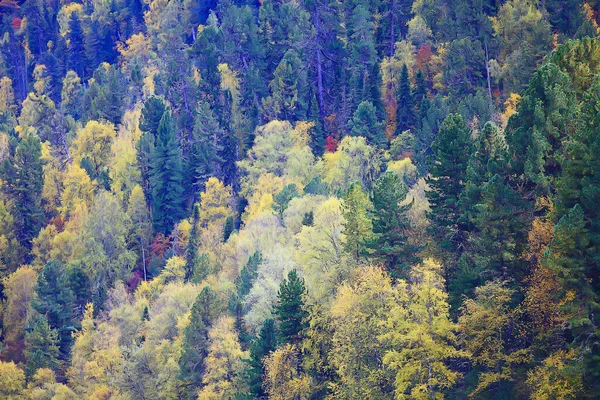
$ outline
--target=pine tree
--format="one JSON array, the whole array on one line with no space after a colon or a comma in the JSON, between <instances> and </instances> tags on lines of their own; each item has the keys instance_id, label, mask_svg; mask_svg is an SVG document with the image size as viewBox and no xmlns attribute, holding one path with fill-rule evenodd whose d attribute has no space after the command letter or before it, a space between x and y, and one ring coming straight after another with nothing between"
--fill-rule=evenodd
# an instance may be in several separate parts
<instances>
[{"instance_id":1,"label":"pine tree","mask_svg":"<svg viewBox=\"0 0 600 400\"><path fill-rule=\"evenodd\" d=\"M416 256L417 248L409 242L411 225L406 213L410 209L411 204L400 205L405 201L408 190L398 175L392 172L387 172L375 182L371 198L372 204L372 215L373 237L368 244L369 252L374 259L383 263L394 277L399 277L419 260Z\"/></svg>"},{"instance_id":2,"label":"pine tree","mask_svg":"<svg viewBox=\"0 0 600 400\"><path fill-rule=\"evenodd\" d=\"M225 244L233 232L235 228L234 224L234 220L233 216L228 216L226 219L223 230L223 241Z\"/></svg>"},{"instance_id":3,"label":"pine tree","mask_svg":"<svg viewBox=\"0 0 600 400\"><path fill-rule=\"evenodd\" d=\"M571 209L559 220L554 229L554 237L548 248L541 263L552 271L559 284L559 290L554 294L556 303L561 305L561 310L568 318L569 328L575 331L574 336L581 330L588 330L594 323L593 317L595 308L598 308L597 295L590 284L590 277L593 271L590 267L589 247L590 243L590 233L586 226L585 216L582 208L577 204Z\"/></svg>"},{"instance_id":4,"label":"pine tree","mask_svg":"<svg viewBox=\"0 0 600 400\"><path fill-rule=\"evenodd\" d=\"M175 130L175 126L169 110L163 114L157 129L156 146L153 152L150 182L152 189L153 211L153 222L155 231L165 234L169 234L175 223L184 217L183 174L180 151Z\"/></svg>"},{"instance_id":5,"label":"pine tree","mask_svg":"<svg viewBox=\"0 0 600 400\"><path fill-rule=\"evenodd\" d=\"M433 155L430 168L430 177L426 180L431 189L427 194L431 211L428 216L432 222L431 230L440 248L446 251L460 255L463 246L466 239L464 229L458 222L463 213L459 206L459 197L465 188L467 166L471 150L470 130L460 115L452 114L445 119L436 139L432 145Z\"/></svg>"},{"instance_id":6,"label":"pine tree","mask_svg":"<svg viewBox=\"0 0 600 400\"><path fill-rule=\"evenodd\" d=\"M397 97L397 108L396 115L397 121L396 136L407 130L413 129L415 124L414 102L410 85L410 81L407 66L403 65L400 76Z\"/></svg>"},{"instance_id":7,"label":"pine tree","mask_svg":"<svg viewBox=\"0 0 600 400\"><path fill-rule=\"evenodd\" d=\"M281 61L275 70L273 79L269 84L272 96L264 102L264 107L269 119L296 120L306 119L308 111L308 101L306 98L306 74L303 70L297 50L289 49L285 54Z\"/></svg>"},{"instance_id":8,"label":"pine tree","mask_svg":"<svg viewBox=\"0 0 600 400\"><path fill-rule=\"evenodd\" d=\"M473 230L469 235L467 246L465 262L474 269L473 280L460 287L454 286L454 279L461 280L460 271L450 279L450 291L458 298L465 293L471 293L474 288L493 278L519 281L525 277L526 268L518 254L523 254L525 239L525 225L524 216L520 214L522 203L520 195L507 185L504 178L495 173L481 188L480 199L476 205L473 220Z\"/></svg>"},{"instance_id":9,"label":"pine tree","mask_svg":"<svg viewBox=\"0 0 600 400\"><path fill-rule=\"evenodd\" d=\"M361 136L366 138L369 144L382 147L387 143L384 135L385 127L385 123L378 118L376 109L371 102L367 101L361 102L348 123L351 136Z\"/></svg>"},{"instance_id":10,"label":"pine tree","mask_svg":"<svg viewBox=\"0 0 600 400\"><path fill-rule=\"evenodd\" d=\"M51 329L56 330L58 337L58 343L60 350L60 359L67 359L72 341L72 333L75 329L74 306L74 297L64 270L64 266L55 261L51 261L46 264L41 272L38 276L36 287L36 298L33 302L33 306L36 311L45 317Z\"/></svg>"},{"instance_id":11,"label":"pine tree","mask_svg":"<svg viewBox=\"0 0 600 400\"><path fill-rule=\"evenodd\" d=\"M198 389L201 385L205 367L204 360L208 354L209 348L209 340L208 333L213 321L217 314L218 310L217 298L210 286L205 286L198 295L192 307L189 318L189 324L185 329L183 335L182 353L179 362L180 372L180 376L184 384L184 390L187 398L195 398Z\"/></svg>"},{"instance_id":12,"label":"pine tree","mask_svg":"<svg viewBox=\"0 0 600 400\"><path fill-rule=\"evenodd\" d=\"M43 164L40 138L34 135L28 135L21 140L10 157L5 158L0 165L0 174L3 184L0 189L13 203L14 207L13 216L14 214L15 235L22 245L29 247L31 242L37 235L41 227L43 219L43 211L41 201L43 185Z\"/></svg>"},{"instance_id":13,"label":"pine tree","mask_svg":"<svg viewBox=\"0 0 600 400\"><path fill-rule=\"evenodd\" d=\"M82 77L86 76L86 54L84 44L84 36L79 17L77 12L72 12L69 20L68 47L68 69L75 71L78 76Z\"/></svg>"},{"instance_id":14,"label":"pine tree","mask_svg":"<svg viewBox=\"0 0 600 400\"><path fill-rule=\"evenodd\" d=\"M203 191L205 182L212 176L220 176L221 166L223 161L219 155L223 149L222 144L222 139L225 134L212 110L207 102L202 102L197 109L192 136L191 151L189 158L189 170L194 196Z\"/></svg>"},{"instance_id":15,"label":"pine tree","mask_svg":"<svg viewBox=\"0 0 600 400\"><path fill-rule=\"evenodd\" d=\"M365 100L369 100L372 94L370 84L371 80L376 80L376 77L372 76L373 67L377 60L377 54L375 46L374 29L373 18L368 8L363 4L359 4L351 10L351 16L348 22L348 36L349 34L348 46L349 56L347 60L347 65L349 76L349 92L350 98L349 111L356 109L361 102Z\"/></svg>"},{"instance_id":16,"label":"pine tree","mask_svg":"<svg viewBox=\"0 0 600 400\"><path fill-rule=\"evenodd\" d=\"M307 325L307 321L308 313L305 308L304 297L306 294L304 279L299 276L295 269L288 273L287 277L281 284L278 293L278 302L274 308L274 314L278 323L279 343L298 343L302 337L302 332Z\"/></svg>"},{"instance_id":17,"label":"pine tree","mask_svg":"<svg viewBox=\"0 0 600 400\"><path fill-rule=\"evenodd\" d=\"M57 369L59 365L59 356L58 335L56 330L50 328L47 319L43 316L37 316L33 322L31 330L25 333L25 348L24 352L26 360L25 372L28 377L32 377L39 368L46 368Z\"/></svg>"},{"instance_id":18,"label":"pine tree","mask_svg":"<svg viewBox=\"0 0 600 400\"><path fill-rule=\"evenodd\" d=\"M237 294L240 299L243 299L250 291L258 275L258 268L262 261L262 257L260 252L256 252L248 258L248 262L244 266L240 272L239 276L235 281L237 290Z\"/></svg>"},{"instance_id":19,"label":"pine tree","mask_svg":"<svg viewBox=\"0 0 600 400\"><path fill-rule=\"evenodd\" d=\"M272 319L265 320L257 338L253 342L250 348L250 358L248 361L249 367L246 373L247 381L249 389L248 397L255 399L265 398L266 394L263 385L263 377L265 372L264 359L277 348L277 338L275 326L275 321Z\"/></svg>"}]
</instances>

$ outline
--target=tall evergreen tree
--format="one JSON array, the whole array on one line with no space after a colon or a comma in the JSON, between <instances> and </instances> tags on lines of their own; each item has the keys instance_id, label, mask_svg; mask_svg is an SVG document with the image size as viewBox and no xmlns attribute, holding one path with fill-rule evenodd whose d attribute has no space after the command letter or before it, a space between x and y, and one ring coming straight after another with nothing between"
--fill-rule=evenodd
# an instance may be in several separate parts
<instances>
[{"instance_id":1,"label":"tall evergreen tree","mask_svg":"<svg viewBox=\"0 0 600 400\"><path fill-rule=\"evenodd\" d=\"M4 159L0 165L0 174L3 184L0 190L13 202L14 225L16 230L15 235L22 245L29 247L33 239L37 236L43 221L43 211L41 201L44 180L43 175L43 164L40 139L35 135L27 135L14 147L14 152Z\"/></svg>"},{"instance_id":2,"label":"tall evergreen tree","mask_svg":"<svg viewBox=\"0 0 600 400\"><path fill-rule=\"evenodd\" d=\"M185 281L189 281L195 274L196 266L198 259L198 251L200 243L200 210L198 204L194 204L192 215L192 227L189 234L188 243L185 252L185 258L186 262L185 269Z\"/></svg>"},{"instance_id":3,"label":"tall evergreen tree","mask_svg":"<svg viewBox=\"0 0 600 400\"><path fill-rule=\"evenodd\" d=\"M205 367L204 361L209 351L209 340L208 333L213 321L217 314L218 310L217 298L215 293L210 286L205 286L198 295L191 309L188 326L184 329L181 359L179 359L180 375L184 385L184 392L185 398L195 398L198 390L201 385Z\"/></svg>"},{"instance_id":4,"label":"tall evergreen tree","mask_svg":"<svg viewBox=\"0 0 600 400\"><path fill-rule=\"evenodd\" d=\"M258 336L253 342L250 348L250 358L247 360L249 367L246 373L248 388L248 397L255 399L259 399L266 398L266 394L264 390L263 377L265 373L264 360L268 355L276 349L277 345L277 339L274 319L268 319L264 321Z\"/></svg>"},{"instance_id":5,"label":"tall evergreen tree","mask_svg":"<svg viewBox=\"0 0 600 400\"><path fill-rule=\"evenodd\" d=\"M459 198L465 187L467 167L471 150L470 130L460 115L451 114L444 120L437 137L432 145L433 155L431 159L430 177L426 180L431 189L427 194L431 211L428 215L432 223L431 230L440 248L451 253L460 254L466 240L464 227L460 225L459 220L463 214L459 206Z\"/></svg>"},{"instance_id":6,"label":"tall evergreen tree","mask_svg":"<svg viewBox=\"0 0 600 400\"><path fill-rule=\"evenodd\" d=\"M369 252L374 259L383 263L393 276L399 277L407 271L410 267L418 262L418 258L415 253L419 250L413 245L409 243L411 225L406 212L410 209L411 204L400 204L405 201L408 191L406 186L398 175L392 172L387 172L375 182L371 198L372 204L372 213L373 237L369 244Z\"/></svg>"},{"instance_id":7,"label":"tall evergreen tree","mask_svg":"<svg viewBox=\"0 0 600 400\"><path fill-rule=\"evenodd\" d=\"M278 302L273 309L278 323L279 343L298 343L302 337L302 331L306 328L308 313L305 308L305 300L306 290L303 278L300 277L295 269L288 273L287 277L281 284L278 293Z\"/></svg>"},{"instance_id":8,"label":"tall evergreen tree","mask_svg":"<svg viewBox=\"0 0 600 400\"><path fill-rule=\"evenodd\" d=\"M84 43L84 35L79 16L77 12L72 12L69 20L68 47L68 69L76 72L78 76L82 77L86 76L86 53ZM98 64L94 64L95 67Z\"/></svg>"},{"instance_id":9,"label":"tall evergreen tree","mask_svg":"<svg viewBox=\"0 0 600 400\"><path fill-rule=\"evenodd\" d=\"M26 360L25 372L27 376L32 377L39 368L50 368L56 370L59 366L59 350L57 332L49 326L47 319L43 316L36 316L32 324L32 328L25 335L25 348L24 352Z\"/></svg>"},{"instance_id":10,"label":"tall evergreen tree","mask_svg":"<svg viewBox=\"0 0 600 400\"><path fill-rule=\"evenodd\" d=\"M369 144L382 147L386 145L385 130L385 123L378 118L377 111L373 104L368 101L363 101L358 106L352 118L348 123L348 126L350 130L350 135L355 136L363 136L368 140Z\"/></svg>"},{"instance_id":11,"label":"tall evergreen tree","mask_svg":"<svg viewBox=\"0 0 600 400\"><path fill-rule=\"evenodd\" d=\"M47 319L50 328L56 330L58 337L58 343L60 350L60 358L64 360L68 358L71 344L73 339L71 334L75 331L74 304L75 299L65 273L64 266L55 261L50 261L44 267L38 276L36 287L36 298L33 302L33 308Z\"/></svg>"},{"instance_id":12,"label":"tall evergreen tree","mask_svg":"<svg viewBox=\"0 0 600 400\"><path fill-rule=\"evenodd\" d=\"M189 156L189 166L188 170L191 175L192 188L194 195L203 191L205 182L212 176L220 176L222 160L219 154L222 150L222 139L225 134L212 110L207 102L203 102L198 107L196 114L192 135L191 152Z\"/></svg>"},{"instance_id":13,"label":"tall evergreen tree","mask_svg":"<svg viewBox=\"0 0 600 400\"><path fill-rule=\"evenodd\" d=\"M414 105L407 65L403 65L400 76L398 85L397 100L396 123L397 121L396 135L398 135L405 131L414 128L416 117L415 119Z\"/></svg>"},{"instance_id":14,"label":"tall evergreen tree","mask_svg":"<svg viewBox=\"0 0 600 400\"><path fill-rule=\"evenodd\" d=\"M156 145L152 155L152 165L150 179L150 184L152 188L152 202L153 223L155 231L165 234L169 234L175 224L184 217L184 199L183 174L180 149L178 144L174 121L169 110L164 112L157 129Z\"/></svg>"}]
</instances>

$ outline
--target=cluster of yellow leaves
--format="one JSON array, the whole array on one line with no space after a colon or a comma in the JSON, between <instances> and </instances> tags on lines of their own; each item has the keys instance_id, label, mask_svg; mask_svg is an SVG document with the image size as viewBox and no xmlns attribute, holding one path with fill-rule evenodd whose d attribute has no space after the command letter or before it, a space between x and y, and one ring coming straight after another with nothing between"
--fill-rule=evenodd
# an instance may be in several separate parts
<instances>
[{"instance_id":1,"label":"cluster of yellow leaves","mask_svg":"<svg viewBox=\"0 0 600 400\"><path fill-rule=\"evenodd\" d=\"M198 400L234 400L237 393L242 392L244 387L243 383L242 374L244 366L243 359L248 358L248 353L243 351L238 340L234 325L235 321L232 317L224 316L217 320L215 324L208 334L211 341L208 355L205 360L206 368L203 379L204 386L198 395Z\"/></svg>"},{"instance_id":2,"label":"cluster of yellow leaves","mask_svg":"<svg viewBox=\"0 0 600 400\"><path fill-rule=\"evenodd\" d=\"M300 358L299 351L289 343L270 354L265 360L265 386L271 400L286 400L290 399L299 400L308 400L311 392L311 382L309 377L305 374L299 372L300 368Z\"/></svg>"},{"instance_id":3,"label":"cluster of yellow leaves","mask_svg":"<svg viewBox=\"0 0 600 400\"><path fill-rule=\"evenodd\" d=\"M527 382L532 390L531 397L532 400L541 400L552 399L563 400L579 398L583 389L580 358L575 350L560 350L545 359L540 366L528 372L527 377Z\"/></svg>"},{"instance_id":4,"label":"cluster of yellow leaves","mask_svg":"<svg viewBox=\"0 0 600 400\"><path fill-rule=\"evenodd\" d=\"M506 282L492 281L475 289L475 299L464 299L459 320L464 347L470 354L475 364L481 367L484 371L480 374L478 385L471 394L473 396L482 393L491 386L499 382L510 382L514 380L515 366L525 363L531 359L527 349L520 349L509 352L505 340L505 334L515 317L515 312L510 306L511 298L515 291L506 287Z\"/></svg>"}]
</instances>

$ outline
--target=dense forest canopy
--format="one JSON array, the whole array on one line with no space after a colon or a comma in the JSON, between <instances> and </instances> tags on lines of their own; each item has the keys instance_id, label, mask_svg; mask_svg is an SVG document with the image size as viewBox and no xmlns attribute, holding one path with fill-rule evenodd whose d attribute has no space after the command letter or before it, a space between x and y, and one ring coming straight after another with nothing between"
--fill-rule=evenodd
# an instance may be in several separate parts
<instances>
[{"instance_id":1,"label":"dense forest canopy","mask_svg":"<svg viewBox=\"0 0 600 400\"><path fill-rule=\"evenodd\" d=\"M0 0L0 399L226 399L316 400L321 399L598 399L600 388L600 2L578 0Z\"/></svg>"}]
</instances>

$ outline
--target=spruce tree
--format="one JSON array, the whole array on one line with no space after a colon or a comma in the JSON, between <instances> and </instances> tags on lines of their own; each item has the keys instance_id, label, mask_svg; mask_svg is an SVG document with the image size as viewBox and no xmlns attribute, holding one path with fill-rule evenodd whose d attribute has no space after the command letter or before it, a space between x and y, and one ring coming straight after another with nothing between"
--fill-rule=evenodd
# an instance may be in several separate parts
<instances>
[{"instance_id":1,"label":"spruce tree","mask_svg":"<svg viewBox=\"0 0 600 400\"><path fill-rule=\"evenodd\" d=\"M597 296L590 284L593 271L590 267L590 233L586 226L585 216L583 210L579 205L575 205L559 220L554 229L554 237L548 248L541 263L552 271L557 280L559 289L553 294L555 303L560 304L561 311L568 317L569 328L573 330L574 337L581 333L590 332L590 327L595 325L594 317L595 311L598 307Z\"/></svg>"},{"instance_id":2,"label":"spruce tree","mask_svg":"<svg viewBox=\"0 0 600 400\"><path fill-rule=\"evenodd\" d=\"M76 72L78 76L82 77L86 76L86 53L84 45L84 35L80 20L77 12L72 12L69 20L68 47L68 69Z\"/></svg>"},{"instance_id":3,"label":"spruce tree","mask_svg":"<svg viewBox=\"0 0 600 400\"><path fill-rule=\"evenodd\" d=\"M223 230L223 241L225 244L233 232L235 228L234 223L234 219L232 216L228 216L226 219Z\"/></svg>"},{"instance_id":4,"label":"spruce tree","mask_svg":"<svg viewBox=\"0 0 600 400\"><path fill-rule=\"evenodd\" d=\"M38 315L34 317L31 329L25 333L25 346L24 353L26 361L25 370L27 376L32 377L39 368L49 368L55 370L59 367L59 356L58 335L56 331L50 327L46 318Z\"/></svg>"},{"instance_id":5,"label":"spruce tree","mask_svg":"<svg viewBox=\"0 0 600 400\"><path fill-rule=\"evenodd\" d=\"M248 258L248 262L244 266L240 272L239 276L235 282L237 290L237 294L240 299L243 299L250 291L255 281L258 276L258 268L262 261L262 257L260 252L256 252Z\"/></svg>"},{"instance_id":6,"label":"spruce tree","mask_svg":"<svg viewBox=\"0 0 600 400\"><path fill-rule=\"evenodd\" d=\"M221 169L222 160L219 154L222 150L222 139L224 135L224 131L221 127L216 117L207 102L203 102L198 107L196 114L192 136L191 151L189 158L188 170L191 175L191 182L194 195L203 191L205 182L212 176L217 176Z\"/></svg>"},{"instance_id":7,"label":"spruce tree","mask_svg":"<svg viewBox=\"0 0 600 400\"><path fill-rule=\"evenodd\" d=\"M396 136L407 130L413 129L415 124L415 118L414 105L407 66L403 65L400 76L398 85L397 100L396 123L397 121Z\"/></svg>"},{"instance_id":8,"label":"spruce tree","mask_svg":"<svg viewBox=\"0 0 600 400\"><path fill-rule=\"evenodd\" d=\"M0 189L13 203L14 226L16 230L15 235L22 245L29 247L33 239L37 236L43 221L43 211L41 201L43 185L43 164L40 139L35 135L26 135L18 144L10 156L4 159L0 166L0 178L4 182Z\"/></svg>"},{"instance_id":9,"label":"spruce tree","mask_svg":"<svg viewBox=\"0 0 600 400\"><path fill-rule=\"evenodd\" d=\"M366 138L370 145L382 147L386 145L385 130L385 123L378 118L376 109L372 103L368 101L361 102L348 123L351 136L361 136Z\"/></svg>"},{"instance_id":10,"label":"spruce tree","mask_svg":"<svg viewBox=\"0 0 600 400\"><path fill-rule=\"evenodd\" d=\"M248 388L248 394L250 398L257 399L266 398L266 394L263 385L263 377L265 373L264 361L265 357L275 350L277 346L277 338L275 326L275 321L272 319L265 320L257 338L253 342L250 348L250 357L248 361L249 367L246 373Z\"/></svg>"},{"instance_id":11,"label":"spruce tree","mask_svg":"<svg viewBox=\"0 0 600 400\"><path fill-rule=\"evenodd\" d=\"M32 304L34 309L46 318L50 328L56 330L58 335L58 343L60 350L60 359L67 359L72 341L72 333L75 329L75 320L74 316L75 298L71 289L65 273L64 266L55 261L50 261L44 267L38 276L36 287L36 297Z\"/></svg>"},{"instance_id":12,"label":"spruce tree","mask_svg":"<svg viewBox=\"0 0 600 400\"><path fill-rule=\"evenodd\" d=\"M401 277L412 265L416 264L419 260L415 253L419 250L413 245L409 243L411 224L406 214L412 204L400 205L405 201L408 191L406 186L398 175L392 172L387 172L375 182L371 198L372 204L372 227L373 236L368 245L368 251L373 259L383 263L394 277Z\"/></svg>"},{"instance_id":13,"label":"spruce tree","mask_svg":"<svg viewBox=\"0 0 600 400\"><path fill-rule=\"evenodd\" d=\"M188 326L185 329L183 335L182 354L179 360L180 374L184 387L185 398L195 398L197 391L201 385L205 367L204 361L209 352L209 340L208 333L214 319L218 312L217 296L210 286L205 286L198 295L191 309Z\"/></svg>"},{"instance_id":14,"label":"spruce tree","mask_svg":"<svg viewBox=\"0 0 600 400\"><path fill-rule=\"evenodd\" d=\"M451 113L444 121L432 146L433 155L430 161L430 176L427 180L430 189L426 194L430 204L431 211L428 215L432 223L431 230L436 241L442 250L459 255L466 239L464 227L459 222L463 212L459 205L459 198L465 187L467 169L471 148L470 130L460 115Z\"/></svg>"},{"instance_id":15,"label":"spruce tree","mask_svg":"<svg viewBox=\"0 0 600 400\"><path fill-rule=\"evenodd\" d=\"M184 217L183 174L180 149L178 143L173 119L169 110L164 112L157 129L156 145L152 157L152 166L150 176L150 183L152 190L152 201L153 223L155 231L168 235L176 223Z\"/></svg>"},{"instance_id":16,"label":"spruce tree","mask_svg":"<svg viewBox=\"0 0 600 400\"><path fill-rule=\"evenodd\" d=\"M306 294L304 279L300 277L295 269L288 273L287 277L281 284L278 293L278 301L274 308L274 314L278 323L279 342L283 344L288 343L292 344L297 343L302 339L302 331L306 328L308 313L305 308L304 298Z\"/></svg>"}]
</instances>

